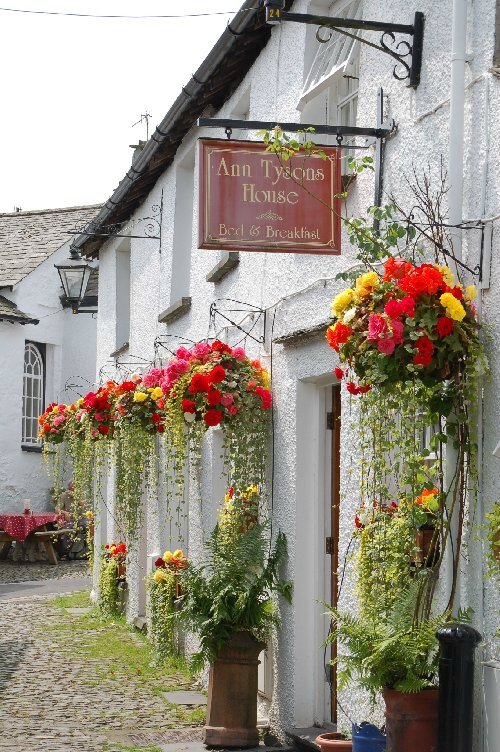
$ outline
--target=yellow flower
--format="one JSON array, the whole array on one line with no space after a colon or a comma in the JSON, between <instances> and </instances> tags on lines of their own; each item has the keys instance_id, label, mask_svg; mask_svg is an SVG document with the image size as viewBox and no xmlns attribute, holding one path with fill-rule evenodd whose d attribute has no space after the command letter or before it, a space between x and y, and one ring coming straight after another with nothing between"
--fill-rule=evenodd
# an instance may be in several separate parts
<instances>
[{"instance_id":1,"label":"yellow flower","mask_svg":"<svg viewBox=\"0 0 500 752\"><path fill-rule=\"evenodd\" d=\"M351 288L347 288L347 289L339 293L334 299L331 305L331 309L332 315L340 319L344 311L351 305L354 295L354 290Z\"/></svg>"},{"instance_id":2,"label":"yellow flower","mask_svg":"<svg viewBox=\"0 0 500 752\"><path fill-rule=\"evenodd\" d=\"M448 266L442 265L435 265L440 272L446 285L450 287L454 287L454 276L451 270Z\"/></svg>"},{"instance_id":3,"label":"yellow flower","mask_svg":"<svg viewBox=\"0 0 500 752\"><path fill-rule=\"evenodd\" d=\"M79 408L84 402L84 398L79 398L76 403L76 404Z\"/></svg>"},{"instance_id":4,"label":"yellow flower","mask_svg":"<svg viewBox=\"0 0 500 752\"><path fill-rule=\"evenodd\" d=\"M85 513L85 517L90 520L93 519L94 516L92 511L91 510L87 510Z\"/></svg>"},{"instance_id":5,"label":"yellow flower","mask_svg":"<svg viewBox=\"0 0 500 752\"><path fill-rule=\"evenodd\" d=\"M173 560L178 561L183 559L184 557L182 550L178 549L173 553L172 558Z\"/></svg>"},{"instance_id":6,"label":"yellow flower","mask_svg":"<svg viewBox=\"0 0 500 752\"><path fill-rule=\"evenodd\" d=\"M445 308L447 316L452 319L456 321L462 321L466 314L466 312L460 301L455 298L451 293L445 293L440 296L440 301L441 305Z\"/></svg>"},{"instance_id":7,"label":"yellow flower","mask_svg":"<svg viewBox=\"0 0 500 752\"><path fill-rule=\"evenodd\" d=\"M154 581L158 583L165 581L167 577L165 572L166 571L160 568L155 571L154 576Z\"/></svg>"},{"instance_id":8,"label":"yellow flower","mask_svg":"<svg viewBox=\"0 0 500 752\"><path fill-rule=\"evenodd\" d=\"M246 493L249 495L258 495L259 491L259 489L257 485L249 485L246 490Z\"/></svg>"},{"instance_id":9,"label":"yellow flower","mask_svg":"<svg viewBox=\"0 0 500 752\"><path fill-rule=\"evenodd\" d=\"M59 407L57 405L52 408L51 412L55 414L59 412Z\"/></svg>"},{"instance_id":10,"label":"yellow flower","mask_svg":"<svg viewBox=\"0 0 500 752\"><path fill-rule=\"evenodd\" d=\"M134 394L133 401L137 403L141 403L145 401L146 400L148 396L146 393L142 392L135 392Z\"/></svg>"},{"instance_id":11,"label":"yellow flower","mask_svg":"<svg viewBox=\"0 0 500 752\"><path fill-rule=\"evenodd\" d=\"M163 559L165 563L169 563L172 561L173 557L172 551L168 550L164 552Z\"/></svg>"},{"instance_id":12,"label":"yellow flower","mask_svg":"<svg viewBox=\"0 0 500 752\"><path fill-rule=\"evenodd\" d=\"M159 387L155 387L151 392L151 399L155 401L163 397L163 392L161 388Z\"/></svg>"},{"instance_id":13,"label":"yellow flower","mask_svg":"<svg viewBox=\"0 0 500 752\"><path fill-rule=\"evenodd\" d=\"M466 287L466 295L467 299L471 302L475 300L478 294L478 292L477 288L473 285L470 285Z\"/></svg>"},{"instance_id":14,"label":"yellow flower","mask_svg":"<svg viewBox=\"0 0 500 752\"><path fill-rule=\"evenodd\" d=\"M262 370L261 375L262 385L263 383L264 388L268 389L270 385L270 376L268 371L266 370Z\"/></svg>"},{"instance_id":15,"label":"yellow flower","mask_svg":"<svg viewBox=\"0 0 500 752\"><path fill-rule=\"evenodd\" d=\"M368 272L357 278L354 292L354 296L359 299L363 299L368 296L379 287L380 283L378 275L374 272Z\"/></svg>"}]
</instances>

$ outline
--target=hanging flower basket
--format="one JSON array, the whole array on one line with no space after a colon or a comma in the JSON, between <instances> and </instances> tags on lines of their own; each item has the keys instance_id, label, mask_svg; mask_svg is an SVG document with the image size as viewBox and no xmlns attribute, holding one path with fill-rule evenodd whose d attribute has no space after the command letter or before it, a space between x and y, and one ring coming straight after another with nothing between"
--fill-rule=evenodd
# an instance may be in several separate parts
<instances>
[{"instance_id":1,"label":"hanging flower basket","mask_svg":"<svg viewBox=\"0 0 500 752\"><path fill-rule=\"evenodd\" d=\"M348 391L354 394L362 393L372 386L393 384L417 377L430 384L456 378L477 343L478 325L473 301L477 294L476 288L471 285L464 290L460 284L456 285L450 267L427 263L415 265L400 258L391 258L385 263L383 275L372 270L358 277L354 286L338 294L331 305L336 322L328 328L326 336L329 344L339 354L341 362L346 364L347 369L336 368L337 377L346 379ZM358 384L353 381L352 376L356 377Z\"/></svg>"}]
</instances>

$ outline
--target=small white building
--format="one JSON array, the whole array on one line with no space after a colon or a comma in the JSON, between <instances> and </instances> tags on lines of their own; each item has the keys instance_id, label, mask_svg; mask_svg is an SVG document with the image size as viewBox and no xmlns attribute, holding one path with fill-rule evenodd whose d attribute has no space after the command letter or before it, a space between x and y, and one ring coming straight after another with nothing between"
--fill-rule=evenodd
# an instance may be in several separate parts
<instances>
[{"instance_id":1,"label":"small white building","mask_svg":"<svg viewBox=\"0 0 500 752\"><path fill-rule=\"evenodd\" d=\"M33 511L51 509L50 479L41 457L41 443L38 439L38 417L50 401L71 402L89 389L94 380L96 343L96 319L91 313L74 316L64 301L60 279L54 264L66 261L69 256L69 247L74 238L70 233L78 230L98 212L99 205L48 210L0 214L0 370L4 391L4 401L0 423L0 513L21 512L22 499L30 499ZM91 312L97 308L97 292L95 279L93 298L86 301Z\"/></svg>"},{"instance_id":2,"label":"small white building","mask_svg":"<svg viewBox=\"0 0 500 752\"><path fill-rule=\"evenodd\" d=\"M293 606L283 608L281 633L261 678L261 690L272 700L271 717L274 728L306 727L335 720L338 695L328 685L323 644L328 628L321 601L332 601L332 560L324 540L333 537L341 562L347 549L358 499L355 473L357 450L349 425L350 401L333 376L335 360L324 339L330 301L345 285L334 276L352 266L355 254L344 235L341 256L216 252L197 249L199 184L197 138L224 137L224 131L196 127L200 116L280 123L347 125L374 128L393 118L397 128L385 144L382 203L392 192L406 205L412 200L405 178L428 167L432 178L438 181L442 163L448 173L451 221L473 220L478 229L455 232L469 268L481 267L481 313L493 333L490 351L491 378L484 384L481 479L477 521L498 497L500 463L491 455L500 437L500 271L496 268L500 206L500 41L500 4L495 0L392 0L297 0L285 4L295 12L412 24L416 10L425 16L421 80L415 89L393 76L394 58L335 31L327 43L318 43L315 26L284 22L272 28L263 24L255 0L247 0L177 99L97 218L97 227L121 223L120 237L81 236L76 244L85 255L99 258L99 302L96 371L111 377L168 353L157 348L160 340L170 348L217 333L233 342L245 335L220 318L210 319L211 303L228 312L232 299L255 307L253 322L242 313L229 313L260 342L247 338L247 350L272 368L274 403L274 524L287 534L290 552L288 574L294 582ZM482 542L472 533L463 567L462 603L475 609L477 628L490 640L497 627L499 596L483 572ZM149 555L174 545L162 524L162 503L157 498L148 500L141 540L128 568L131 620L145 611L144 579ZM210 529L223 491L218 473L217 432L205 454L205 527ZM361 216L374 201L376 175L364 172L351 182L347 203L349 216ZM351 691L342 698L342 707L358 721L369 714L364 698ZM197 501L193 503L189 520L189 553L193 555L199 530ZM345 415L339 443L333 442L326 415L333 411ZM100 534L104 540L113 538L113 518L103 510ZM145 217L155 217L156 230L150 238L138 230ZM339 479L340 523L332 529L332 507L337 503L335 478ZM345 583L339 601L346 609L353 605L353 593ZM357 139L356 144L375 156L375 140ZM255 130L237 130L231 137L256 139ZM113 484L109 478L107 504L112 510ZM369 31L362 34L377 44L380 37ZM318 142L336 144L335 138L317 137Z\"/></svg>"}]
</instances>

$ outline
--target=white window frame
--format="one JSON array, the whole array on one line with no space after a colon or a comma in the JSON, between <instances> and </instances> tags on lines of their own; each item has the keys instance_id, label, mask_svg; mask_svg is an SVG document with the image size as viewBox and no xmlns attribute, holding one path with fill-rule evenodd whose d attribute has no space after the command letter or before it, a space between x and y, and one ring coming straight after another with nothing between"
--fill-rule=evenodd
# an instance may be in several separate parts
<instances>
[{"instance_id":1,"label":"white window frame","mask_svg":"<svg viewBox=\"0 0 500 752\"><path fill-rule=\"evenodd\" d=\"M45 367L43 355L37 344L26 340L24 352L23 379L22 424L22 436L21 441L23 446L36 447L41 447L42 442L38 437L38 417L43 413L44 405L45 381ZM27 387L31 381L31 390Z\"/></svg>"},{"instance_id":2,"label":"white window frame","mask_svg":"<svg viewBox=\"0 0 500 752\"><path fill-rule=\"evenodd\" d=\"M296 108L301 111L306 104L332 85L337 77L341 75L349 75L354 66L354 62L359 53L359 42L333 30L331 39L324 44L318 43L318 47L304 84L301 96ZM337 64L318 79L314 78L314 70L318 63L322 64L324 59L335 46L340 44L344 39L348 47L344 58L340 52ZM345 0L343 3L332 3L327 11L329 16L347 16L347 12L350 6L359 1L360 4L352 15L356 18L361 18L363 10L362 0ZM355 37L360 33L355 30L349 30Z\"/></svg>"}]
</instances>

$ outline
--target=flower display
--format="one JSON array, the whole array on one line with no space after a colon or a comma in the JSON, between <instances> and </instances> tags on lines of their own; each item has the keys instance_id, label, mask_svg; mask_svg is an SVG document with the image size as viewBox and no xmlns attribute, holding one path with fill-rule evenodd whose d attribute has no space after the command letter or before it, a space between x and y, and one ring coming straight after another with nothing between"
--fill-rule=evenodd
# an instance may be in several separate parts
<instances>
[{"instance_id":1,"label":"flower display","mask_svg":"<svg viewBox=\"0 0 500 752\"><path fill-rule=\"evenodd\" d=\"M104 548L104 554L105 558L112 558L124 561L126 557L127 551L127 547L125 543L122 542L118 543L105 544Z\"/></svg>"},{"instance_id":2,"label":"flower display","mask_svg":"<svg viewBox=\"0 0 500 752\"><path fill-rule=\"evenodd\" d=\"M38 421L40 427L37 435L46 442L51 444L60 443L64 441L69 421L73 418L77 410L76 404L67 405L54 402L49 404L43 414L39 416Z\"/></svg>"},{"instance_id":3,"label":"flower display","mask_svg":"<svg viewBox=\"0 0 500 752\"><path fill-rule=\"evenodd\" d=\"M259 486L255 484L251 484L240 491L231 486L228 490L225 495L224 503L219 513L219 526L223 539L230 543L234 535L246 533L254 527L258 523L260 493Z\"/></svg>"},{"instance_id":4,"label":"flower display","mask_svg":"<svg viewBox=\"0 0 500 752\"><path fill-rule=\"evenodd\" d=\"M477 335L479 327L472 301L478 293L472 284L464 291L461 285L455 283L450 267L426 263L415 265L401 258L390 258L385 264L382 274L372 271L359 276L354 285L338 294L332 302L332 313L336 320L327 330L326 337L329 344L339 355L344 367L336 369L337 378L345 378L348 391L353 394L361 394L373 385L385 385L408 380L416 376L429 383L453 377L478 341Z\"/></svg>"},{"instance_id":5,"label":"flower display","mask_svg":"<svg viewBox=\"0 0 500 752\"><path fill-rule=\"evenodd\" d=\"M177 573L188 567L189 563L188 559L184 555L182 549L178 549L173 552L169 550L165 551L162 557L158 557L155 561L155 566L157 570L166 569Z\"/></svg>"}]
</instances>

